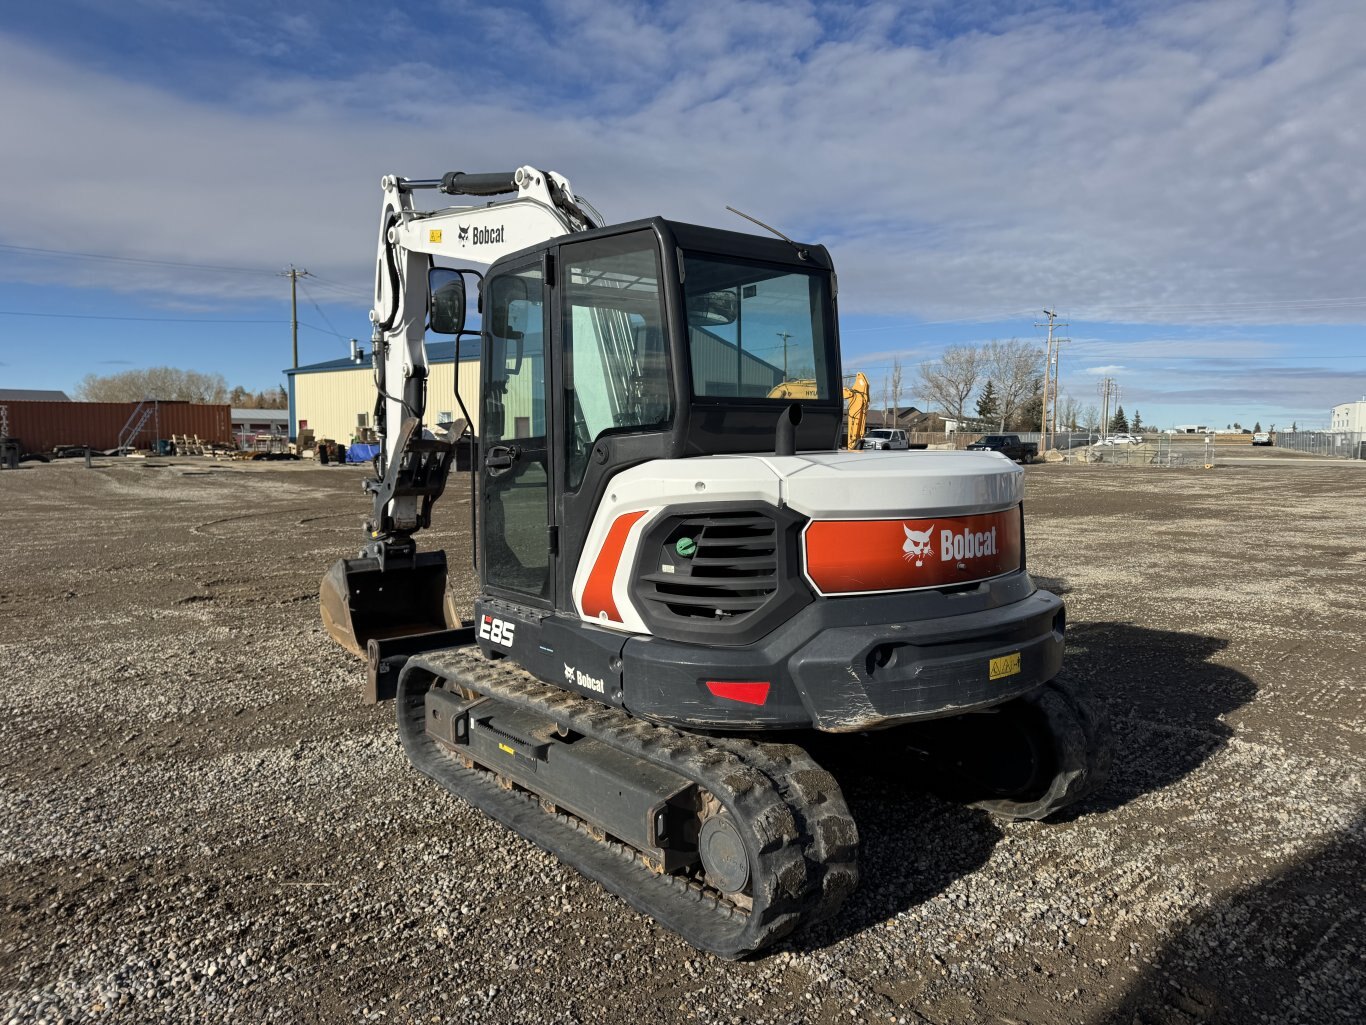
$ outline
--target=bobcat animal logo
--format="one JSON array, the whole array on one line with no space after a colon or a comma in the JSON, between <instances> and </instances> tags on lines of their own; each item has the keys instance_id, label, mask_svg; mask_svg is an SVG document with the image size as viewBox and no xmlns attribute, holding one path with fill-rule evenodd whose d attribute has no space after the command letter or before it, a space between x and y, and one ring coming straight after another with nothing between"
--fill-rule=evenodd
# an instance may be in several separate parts
<instances>
[{"instance_id":1,"label":"bobcat animal logo","mask_svg":"<svg viewBox=\"0 0 1366 1025\"><path fill-rule=\"evenodd\" d=\"M464 226L458 226L458 240L462 246L468 243L470 226L466 225Z\"/></svg>"},{"instance_id":2,"label":"bobcat animal logo","mask_svg":"<svg viewBox=\"0 0 1366 1025\"><path fill-rule=\"evenodd\" d=\"M919 532L914 531L902 524L907 539L903 546L903 558L908 561L914 561L916 566L922 566L925 558L933 556L932 539L934 525L924 531Z\"/></svg>"}]
</instances>

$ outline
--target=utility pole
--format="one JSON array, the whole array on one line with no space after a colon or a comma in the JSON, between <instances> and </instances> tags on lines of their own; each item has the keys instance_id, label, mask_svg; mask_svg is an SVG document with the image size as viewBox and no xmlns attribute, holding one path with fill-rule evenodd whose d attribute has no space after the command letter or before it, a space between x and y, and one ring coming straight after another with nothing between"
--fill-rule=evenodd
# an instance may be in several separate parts
<instances>
[{"instance_id":1,"label":"utility pole","mask_svg":"<svg viewBox=\"0 0 1366 1025\"><path fill-rule=\"evenodd\" d=\"M1102 414L1099 434L1103 437L1110 432L1110 403L1112 398L1116 398L1118 393L1118 384L1112 377L1105 377L1099 386L1102 402Z\"/></svg>"},{"instance_id":2,"label":"utility pole","mask_svg":"<svg viewBox=\"0 0 1366 1025\"><path fill-rule=\"evenodd\" d=\"M291 265L289 271L281 272L279 276L288 277L291 282L291 315L292 337L293 366L296 370L298 366L298 330L297 307L297 278L311 276L307 270L297 270Z\"/></svg>"},{"instance_id":3,"label":"utility pole","mask_svg":"<svg viewBox=\"0 0 1366 1025\"><path fill-rule=\"evenodd\" d=\"M1047 324L1035 323L1035 327L1047 327L1048 331L1046 353L1042 408L1041 412L1040 447L1040 453L1047 450L1049 415L1049 385L1053 372L1054 350L1054 326L1067 327L1067 323L1055 325L1056 313L1045 308L1042 312L1049 318Z\"/></svg>"},{"instance_id":4,"label":"utility pole","mask_svg":"<svg viewBox=\"0 0 1366 1025\"><path fill-rule=\"evenodd\" d=\"M788 369L788 341L792 336L790 332L785 331L775 332L783 341L783 367L784 381L789 380Z\"/></svg>"},{"instance_id":5,"label":"utility pole","mask_svg":"<svg viewBox=\"0 0 1366 1025\"><path fill-rule=\"evenodd\" d=\"M1060 377L1061 345L1070 342L1070 338L1060 337L1054 339L1052 397L1053 395L1053 413L1051 421L1051 432L1055 438L1059 426L1058 422L1060 403Z\"/></svg>"}]
</instances>

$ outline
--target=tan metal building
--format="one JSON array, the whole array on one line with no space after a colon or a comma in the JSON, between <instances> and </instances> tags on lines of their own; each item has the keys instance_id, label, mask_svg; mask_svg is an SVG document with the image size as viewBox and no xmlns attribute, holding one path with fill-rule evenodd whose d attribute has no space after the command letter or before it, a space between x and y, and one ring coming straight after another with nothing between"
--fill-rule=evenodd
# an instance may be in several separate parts
<instances>
[{"instance_id":1,"label":"tan metal building","mask_svg":"<svg viewBox=\"0 0 1366 1025\"><path fill-rule=\"evenodd\" d=\"M359 361L346 358L284 370L288 380L290 438L296 440L301 430L311 430L316 439L329 439L348 445L359 439L362 429L374 427L374 410L377 396L373 368L368 355ZM455 397L456 366L454 342L434 342L427 345L429 368L427 411L429 421L438 427L463 416ZM459 369L460 393L474 423L470 429L477 432L479 399L479 347L477 341L462 342Z\"/></svg>"}]
</instances>

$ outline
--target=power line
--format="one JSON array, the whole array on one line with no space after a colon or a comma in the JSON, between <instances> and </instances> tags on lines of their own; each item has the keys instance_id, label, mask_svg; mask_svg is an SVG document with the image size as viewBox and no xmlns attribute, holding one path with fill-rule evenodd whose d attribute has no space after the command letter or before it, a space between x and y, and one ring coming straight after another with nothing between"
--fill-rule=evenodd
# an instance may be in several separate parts
<instances>
[{"instance_id":1,"label":"power line","mask_svg":"<svg viewBox=\"0 0 1366 1025\"><path fill-rule=\"evenodd\" d=\"M302 328L307 328L315 331L319 333L325 334L345 340L349 340L349 337L338 333L335 331L322 328L304 321L299 321L298 326Z\"/></svg>"},{"instance_id":2,"label":"power line","mask_svg":"<svg viewBox=\"0 0 1366 1025\"><path fill-rule=\"evenodd\" d=\"M202 264L185 261L172 261L111 255L68 250L61 250L0 243L0 249L21 252L35 253L47 256L63 258L96 260L145 265L224 271L249 274L270 275L276 272L263 269L231 266Z\"/></svg>"},{"instance_id":3,"label":"power line","mask_svg":"<svg viewBox=\"0 0 1366 1025\"><path fill-rule=\"evenodd\" d=\"M1298 354L1291 356L1257 357L1231 356L1186 356L1130 355L1123 353L1090 354L1078 353L1077 358L1088 359L1122 360L1126 362L1138 359L1171 361L1228 362L1262 362L1324 360L1347 360L1366 361L1366 353L1356 355L1326 354ZM857 364L862 370L891 370L893 362L868 362L859 360L857 356L845 352L845 362L850 365Z\"/></svg>"},{"instance_id":4,"label":"power line","mask_svg":"<svg viewBox=\"0 0 1366 1025\"><path fill-rule=\"evenodd\" d=\"M335 335L339 338L347 338L337 331L331 322L306 286L302 286L305 295L331 331Z\"/></svg>"},{"instance_id":5,"label":"power line","mask_svg":"<svg viewBox=\"0 0 1366 1025\"><path fill-rule=\"evenodd\" d=\"M66 314L59 313L18 311L0 311L0 315L8 316L65 319L167 323L206 323L229 324L280 324L285 322L275 319L202 318L137 317L133 316Z\"/></svg>"},{"instance_id":6,"label":"power line","mask_svg":"<svg viewBox=\"0 0 1366 1025\"><path fill-rule=\"evenodd\" d=\"M189 261L177 261L107 254L0 243L0 250L37 254L57 258L94 260L141 265L208 270L268 276L275 276L278 272L264 268L208 264ZM309 274L318 285L332 290L359 296L369 295L368 290L314 274Z\"/></svg>"},{"instance_id":7,"label":"power line","mask_svg":"<svg viewBox=\"0 0 1366 1025\"><path fill-rule=\"evenodd\" d=\"M315 272L312 276L315 282L323 287L352 294L369 296L370 292L369 289L359 288L318 275Z\"/></svg>"}]
</instances>

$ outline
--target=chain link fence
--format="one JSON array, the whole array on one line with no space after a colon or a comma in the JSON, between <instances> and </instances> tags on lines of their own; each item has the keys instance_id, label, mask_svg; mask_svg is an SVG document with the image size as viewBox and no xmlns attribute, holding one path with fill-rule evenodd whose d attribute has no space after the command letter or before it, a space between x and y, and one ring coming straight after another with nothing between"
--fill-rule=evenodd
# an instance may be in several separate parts
<instances>
[{"instance_id":1,"label":"chain link fence","mask_svg":"<svg viewBox=\"0 0 1366 1025\"><path fill-rule=\"evenodd\" d=\"M1282 449L1320 456L1351 459L1366 459L1366 432L1297 431L1293 432L1278 432L1275 436L1275 446Z\"/></svg>"}]
</instances>

